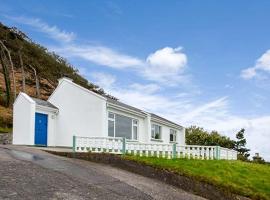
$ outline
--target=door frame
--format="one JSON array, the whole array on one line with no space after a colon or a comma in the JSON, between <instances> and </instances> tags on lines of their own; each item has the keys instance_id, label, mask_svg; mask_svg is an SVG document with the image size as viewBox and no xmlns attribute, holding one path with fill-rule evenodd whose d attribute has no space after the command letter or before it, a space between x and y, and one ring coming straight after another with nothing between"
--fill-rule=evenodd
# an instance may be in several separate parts
<instances>
[{"instance_id":1,"label":"door frame","mask_svg":"<svg viewBox=\"0 0 270 200\"><path fill-rule=\"evenodd\" d=\"M34 145L37 146L48 146L48 121L49 115L44 113L39 112L35 112L35 122L34 137ZM41 115L46 116L46 140L45 144L36 144L36 126L37 114Z\"/></svg>"}]
</instances>

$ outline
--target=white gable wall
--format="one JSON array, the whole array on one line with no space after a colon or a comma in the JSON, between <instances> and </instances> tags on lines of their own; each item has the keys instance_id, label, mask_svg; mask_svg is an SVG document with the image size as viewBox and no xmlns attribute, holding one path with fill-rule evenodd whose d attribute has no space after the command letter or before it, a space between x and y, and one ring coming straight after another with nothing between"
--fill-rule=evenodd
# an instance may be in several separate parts
<instances>
[{"instance_id":1,"label":"white gable wall","mask_svg":"<svg viewBox=\"0 0 270 200\"><path fill-rule=\"evenodd\" d=\"M107 136L107 121L106 102L105 98L75 84L71 81L66 79L62 79L55 91L50 97L48 101L54 105L59 108L59 112L55 119L56 123L55 126L55 146L72 146L72 135L89 137L92 136Z\"/></svg>"},{"instance_id":2,"label":"white gable wall","mask_svg":"<svg viewBox=\"0 0 270 200\"><path fill-rule=\"evenodd\" d=\"M13 113L13 144L24 145L34 145L34 136L35 116L35 102L27 95L23 93L20 93L15 102L13 106L14 106Z\"/></svg>"}]
</instances>

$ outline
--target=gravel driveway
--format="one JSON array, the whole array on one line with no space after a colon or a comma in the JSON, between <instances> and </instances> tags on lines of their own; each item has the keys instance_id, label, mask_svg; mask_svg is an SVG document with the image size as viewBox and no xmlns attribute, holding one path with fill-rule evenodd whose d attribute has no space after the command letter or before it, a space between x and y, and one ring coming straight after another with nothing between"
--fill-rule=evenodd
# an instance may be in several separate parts
<instances>
[{"instance_id":1,"label":"gravel driveway","mask_svg":"<svg viewBox=\"0 0 270 200\"><path fill-rule=\"evenodd\" d=\"M182 190L153 179L148 178L109 166L76 159L66 158L52 155L36 148L17 146L0 146L0 199L70 199L74 200L79 199L106 199L110 200L119 199L164 199L168 200L172 199L195 200L202 200L203 198L186 192Z\"/></svg>"}]
</instances>

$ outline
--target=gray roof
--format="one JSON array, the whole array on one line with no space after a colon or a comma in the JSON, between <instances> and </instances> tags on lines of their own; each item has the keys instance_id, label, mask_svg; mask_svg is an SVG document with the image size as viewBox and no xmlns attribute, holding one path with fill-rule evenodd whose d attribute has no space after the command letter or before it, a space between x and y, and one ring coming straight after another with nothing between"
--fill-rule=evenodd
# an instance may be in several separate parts
<instances>
[{"instance_id":1,"label":"gray roof","mask_svg":"<svg viewBox=\"0 0 270 200\"><path fill-rule=\"evenodd\" d=\"M169 123L173 124L177 126L181 126L182 128L182 126L176 123L166 119L155 114L151 113L150 112L152 118L153 117L159 119L163 121L165 121Z\"/></svg>"},{"instance_id":2,"label":"gray roof","mask_svg":"<svg viewBox=\"0 0 270 200\"><path fill-rule=\"evenodd\" d=\"M113 104L118 105L125 108L138 112L140 112L144 114L147 112L144 111L134 107L121 102L117 100L114 100L110 98L105 96L106 97L108 102ZM182 126L176 123L166 119L155 114L151 113L148 113L152 116L151 117L167 122L177 126Z\"/></svg>"},{"instance_id":3,"label":"gray roof","mask_svg":"<svg viewBox=\"0 0 270 200\"><path fill-rule=\"evenodd\" d=\"M48 107L55 109L59 109L58 108L49 102L44 100L32 97L31 97L35 102L37 105Z\"/></svg>"},{"instance_id":4,"label":"gray roof","mask_svg":"<svg viewBox=\"0 0 270 200\"><path fill-rule=\"evenodd\" d=\"M139 109L126 104L121 102L117 100L114 100L108 97L106 97L108 102L113 104L118 105L123 107L137 112L141 112L141 113L145 114L145 112Z\"/></svg>"}]
</instances>

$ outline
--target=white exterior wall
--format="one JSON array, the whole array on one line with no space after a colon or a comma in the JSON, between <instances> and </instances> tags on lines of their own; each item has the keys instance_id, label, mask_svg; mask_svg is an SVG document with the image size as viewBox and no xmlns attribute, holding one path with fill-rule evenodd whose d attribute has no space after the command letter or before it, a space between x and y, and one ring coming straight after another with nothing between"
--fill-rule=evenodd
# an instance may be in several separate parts
<instances>
[{"instance_id":1,"label":"white exterior wall","mask_svg":"<svg viewBox=\"0 0 270 200\"><path fill-rule=\"evenodd\" d=\"M183 128L179 130L179 134L177 131L177 143L180 145L186 145L185 138L185 129L183 126Z\"/></svg>"},{"instance_id":2,"label":"white exterior wall","mask_svg":"<svg viewBox=\"0 0 270 200\"><path fill-rule=\"evenodd\" d=\"M48 101L59 108L59 112L55 120L56 124L55 129L55 146L72 146L72 135L91 137L89 136L107 136L107 120L106 103L106 99L90 91L75 84L71 81L66 79L62 79L59 84L54 93L50 97Z\"/></svg>"},{"instance_id":3,"label":"white exterior wall","mask_svg":"<svg viewBox=\"0 0 270 200\"><path fill-rule=\"evenodd\" d=\"M23 93L20 93L15 102L13 106L13 144L24 145L34 145L34 136L35 116L35 103L30 97Z\"/></svg>"}]
</instances>

